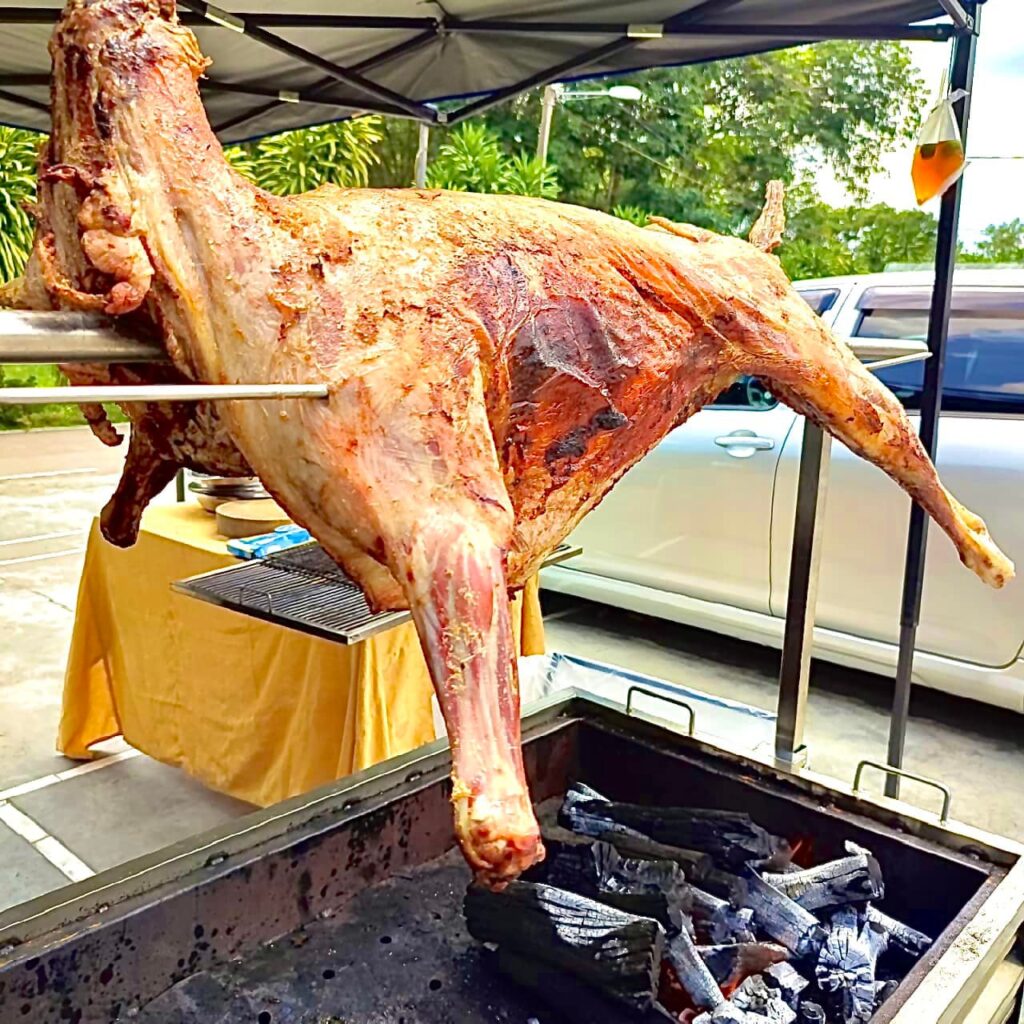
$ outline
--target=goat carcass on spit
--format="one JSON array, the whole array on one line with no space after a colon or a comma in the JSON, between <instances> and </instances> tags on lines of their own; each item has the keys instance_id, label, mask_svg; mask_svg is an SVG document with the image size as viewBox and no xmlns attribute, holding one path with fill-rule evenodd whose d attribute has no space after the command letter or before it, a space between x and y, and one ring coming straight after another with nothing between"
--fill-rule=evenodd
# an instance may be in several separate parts
<instances>
[{"instance_id":1,"label":"goat carcass on spit","mask_svg":"<svg viewBox=\"0 0 1024 1024\"><path fill-rule=\"evenodd\" d=\"M25 306L100 309L136 322L139 332L161 338L174 362L173 378L217 382L329 382L329 399L131 407L132 432L124 478L102 517L109 540L131 544L144 505L181 464L223 472L255 471L275 498L360 583L375 608L411 608L452 740L456 832L479 879L497 887L543 856L520 754L517 679L507 599L634 462L743 373L764 378L776 394L896 479L950 535L966 565L995 587L1010 579L1013 567L989 539L985 525L945 492L898 402L821 323L790 285L776 258L746 242L663 221L645 230L598 212L529 198L408 190L346 190L330 187L282 199L256 188L228 166L201 105L196 81L207 66L194 38L176 19L173 0L71 0L53 35L52 136L41 158L38 227L33 257L15 299ZM778 194L756 232L765 249L771 246ZM135 371L112 366L89 372L121 382ZM93 428L110 442L111 427L92 409Z\"/></svg>"}]
</instances>

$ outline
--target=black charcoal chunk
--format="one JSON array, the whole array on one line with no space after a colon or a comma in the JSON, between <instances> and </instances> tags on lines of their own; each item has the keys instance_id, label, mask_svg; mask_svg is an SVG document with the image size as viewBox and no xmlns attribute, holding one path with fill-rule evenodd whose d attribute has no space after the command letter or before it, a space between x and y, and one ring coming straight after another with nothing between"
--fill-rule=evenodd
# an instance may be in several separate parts
<instances>
[{"instance_id":1,"label":"black charcoal chunk","mask_svg":"<svg viewBox=\"0 0 1024 1024\"><path fill-rule=\"evenodd\" d=\"M862 920L853 908L844 908L833 915L829 925L828 937L821 949L816 968L816 977L819 988L826 993L834 1015L845 1024L855 1024L868 1021L874 1012L876 1001L876 966L878 958L887 946L886 933L868 920Z\"/></svg>"},{"instance_id":2,"label":"black charcoal chunk","mask_svg":"<svg viewBox=\"0 0 1024 1024\"><path fill-rule=\"evenodd\" d=\"M656 998L665 939L664 929L653 919L634 916L572 893L544 884L516 881L498 893L473 884L466 893L464 909L467 926L472 937L529 958L538 958L575 975L620 1002L641 1010L650 1007Z\"/></svg>"},{"instance_id":3,"label":"black charcoal chunk","mask_svg":"<svg viewBox=\"0 0 1024 1024\"><path fill-rule=\"evenodd\" d=\"M797 1009L800 1001L801 994L810 984L809 980L804 977L789 962L779 962L765 969L764 974L767 983L778 990L782 999L793 1009Z\"/></svg>"},{"instance_id":4,"label":"black charcoal chunk","mask_svg":"<svg viewBox=\"0 0 1024 1024\"><path fill-rule=\"evenodd\" d=\"M518 984L532 991L572 1024L620 1024L623 1018L621 1006L575 976L540 959L517 953L505 948L499 948L495 954L498 970ZM658 1004L653 1002L650 1007L640 1010L630 1019L642 1024L669 1024L678 1020Z\"/></svg>"},{"instance_id":5,"label":"black charcoal chunk","mask_svg":"<svg viewBox=\"0 0 1024 1024\"><path fill-rule=\"evenodd\" d=\"M580 894L638 916L651 917L658 921L671 933L689 928L690 889L682 870L675 862L646 860L623 857L614 846L604 842L568 843L555 840L546 843L547 857L523 878L528 881L538 881Z\"/></svg>"},{"instance_id":6,"label":"black charcoal chunk","mask_svg":"<svg viewBox=\"0 0 1024 1024\"><path fill-rule=\"evenodd\" d=\"M750 861L767 862L778 868L789 862L791 852L787 841L768 832L743 813L719 810L670 807L654 807L610 801L589 787L575 783L566 795L559 816L561 825L599 838L605 832L624 827L664 844L705 852L726 867L737 868Z\"/></svg>"},{"instance_id":7,"label":"black charcoal chunk","mask_svg":"<svg viewBox=\"0 0 1024 1024\"><path fill-rule=\"evenodd\" d=\"M682 933L668 939L665 955L679 982L696 1007L703 1010L713 1010L726 1000L721 989L688 935Z\"/></svg>"},{"instance_id":8,"label":"black charcoal chunk","mask_svg":"<svg viewBox=\"0 0 1024 1024\"><path fill-rule=\"evenodd\" d=\"M880 866L872 853L848 841L846 848L849 856L806 869L780 873L762 872L763 879L808 911L815 911L883 898L884 888Z\"/></svg>"},{"instance_id":9,"label":"black charcoal chunk","mask_svg":"<svg viewBox=\"0 0 1024 1024\"><path fill-rule=\"evenodd\" d=\"M891 945L913 956L918 956L927 950L932 944L933 940L923 933L891 917L872 905L866 907L866 916L868 921L882 929L887 935Z\"/></svg>"},{"instance_id":10,"label":"black charcoal chunk","mask_svg":"<svg viewBox=\"0 0 1024 1024\"><path fill-rule=\"evenodd\" d=\"M757 926L771 938L785 947L798 958L816 954L825 938L825 931L815 917L762 879L752 867L747 876L750 895L750 903Z\"/></svg>"},{"instance_id":11,"label":"black charcoal chunk","mask_svg":"<svg viewBox=\"0 0 1024 1024\"><path fill-rule=\"evenodd\" d=\"M817 1003L809 1001L803 1001L800 1006L799 1015L799 1020L800 1024L827 1024L827 1016L824 1009Z\"/></svg>"},{"instance_id":12,"label":"black charcoal chunk","mask_svg":"<svg viewBox=\"0 0 1024 1024\"><path fill-rule=\"evenodd\" d=\"M722 944L738 942L755 942L756 938L753 931L754 912L748 908L737 910L728 903L696 886L691 886L691 914L698 933L707 938L711 944Z\"/></svg>"},{"instance_id":13,"label":"black charcoal chunk","mask_svg":"<svg viewBox=\"0 0 1024 1024\"><path fill-rule=\"evenodd\" d=\"M731 1000L734 1005L755 1018L758 1024L792 1024L797 1018L796 1012L782 998L778 990L769 986L761 976L754 976L746 979L732 995Z\"/></svg>"}]
</instances>

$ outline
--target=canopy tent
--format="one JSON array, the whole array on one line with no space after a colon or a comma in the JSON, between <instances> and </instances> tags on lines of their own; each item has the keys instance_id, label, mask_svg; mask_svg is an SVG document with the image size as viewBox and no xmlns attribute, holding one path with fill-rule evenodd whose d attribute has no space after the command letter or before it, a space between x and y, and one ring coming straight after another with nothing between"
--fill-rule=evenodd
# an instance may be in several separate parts
<instances>
[{"instance_id":1,"label":"canopy tent","mask_svg":"<svg viewBox=\"0 0 1024 1024\"><path fill-rule=\"evenodd\" d=\"M528 89L549 83L732 57L826 39L954 40L949 88L968 92L954 107L966 143L981 0L532 0L389 0L385 6L366 0L297 0L283 12L276 0L223 0L224 8L199 0L177 0L185 22L193 26L213 66L202 87L212 123L225 143L373 111L417 119L426 124L453 124ZM818 484L828 462L828 438L808 421L804 433L779 694L776 756L781 764L800 764L808 688L822 488ZM49 60L46 44L63 0L24 0L19 6L0 6L0 122L47 131ZM927 452L935 457L962 185L959 181L942 196L936 260L920 418L920 435ZM908 538L896 687L891 721L886 793L898 796L927 538L925 512L914 504Z\"/></svg>"},{"instance_id":2,"label":"canopy tent","mask_svg":"<svg viewBox=\"0 0 1024 1024\"><path fill-rule=\"evenodd\" d=\"M944 4L935 0L525 0L388 0L305 0L284 4L271 0L223 0L221 7L199 0L177 0L184 20L193 27L213 65L203 86L210 119L225 143L373 111L450 124L526 89L549 82L732 57L827 38L946 40L956 31L951 20L929 25L912 24L942 16ZM48 130L49 34L63 3L58 0L31 0L0 8L0 123ZM429 104L460 99L456 108L440 112Z\"/></svg>"}]
</instances>

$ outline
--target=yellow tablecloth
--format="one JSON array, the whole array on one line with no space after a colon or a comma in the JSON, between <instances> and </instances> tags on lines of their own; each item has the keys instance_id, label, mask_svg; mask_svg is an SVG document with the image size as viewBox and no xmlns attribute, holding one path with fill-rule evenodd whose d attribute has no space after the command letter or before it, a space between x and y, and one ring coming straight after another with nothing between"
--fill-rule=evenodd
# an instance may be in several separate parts
<instances>
[{"instance_id":1,"label":"yellow tablecloth","mask_svg":"<svg viewBox=\"0 0 1024 1024\"><path fill-rule=\"evenodd\" d=\"M434 738L430 682L414 628L410 622L349 647L262 622L173 592L171 582L234 563L215 529L215 517L190 504L152 507L146 512L138 543L124 551L105 543L94 522L88 544L65 683L58 748L70 758L89 758L91 745L119 734L148 755L182 768L212 788L264 807L418 746ZM513 615L522 654L543 653L543 632L536 579L514 603Z\"/></svg>"}]
</instances>

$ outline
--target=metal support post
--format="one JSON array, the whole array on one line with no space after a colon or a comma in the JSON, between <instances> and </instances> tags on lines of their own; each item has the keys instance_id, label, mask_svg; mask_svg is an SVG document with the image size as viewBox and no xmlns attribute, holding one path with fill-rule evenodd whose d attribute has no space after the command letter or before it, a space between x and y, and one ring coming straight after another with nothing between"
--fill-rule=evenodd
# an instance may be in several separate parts
<instances>
[{"instance_id":1,"label":"metal support post","mask_svg":"<svg viewBox=\"0 0 1024 1024\"><path fill-rule=\"evenodd\" d=\"M810 672L814 619L821 552L820 535L826 496L831 445L831 437L810 421L805 419L800 461L783 646L780 671L775 746L775 759L788 767L803 761L805 754L803 738Z\"/></svg>"},{"instance_id":2,"label":"metal support post","mask_svg":"<svg viewBox=\"0 0 1024 1024\"><path fill-rule=\"evenodd\" d=\"M547 162L550 135L554 110L558 102L558 96L559 90L557 84L548 84L544 90L542 100L542 109L537 148L537 157L542 164Z\"/></svg>"},{"instance_id":3,"label":"metal support post","mask_svg":"<svg viewBox=\"0 0 1024 1024\"><path fill-rule=\"evenodd\" d=\"M962 178L942 196L936 247L936 271L931 302L927 341L931 357L924 365L919 434L923 446L934 462L936 457L939 420L957 244L957 237L963 182ZM927 518L923 509L915 503L911 508L906 555L900 624L899 649L889 735L887 760L892 767L901 768L903 763L912 680L913 662L923 589L927 534ZM956 111L963 142L966 147L977 43L977 30L980 12L975 3L967 5L976 31L960 33L954 41L950 77L950 90L966 89L968 95L957 104ZM891 798L899 797L900 783L898 776L888 775L884 792Z\"/></svg>"},{"instance_id":4,"label":"metal support post","mask_svg":"<svg viewBox=\"0 0 1024 1024\"><path fill-rule=\"evenodd\" d=\"M428 157L429 137L430 128L426 123L420 122L418 126L418 146L416 155L414 184L418 188L425 188Z\"/></svg>"}]
</instances>

